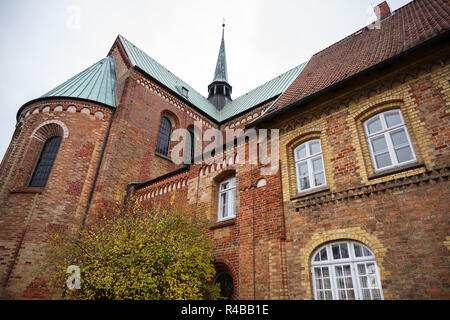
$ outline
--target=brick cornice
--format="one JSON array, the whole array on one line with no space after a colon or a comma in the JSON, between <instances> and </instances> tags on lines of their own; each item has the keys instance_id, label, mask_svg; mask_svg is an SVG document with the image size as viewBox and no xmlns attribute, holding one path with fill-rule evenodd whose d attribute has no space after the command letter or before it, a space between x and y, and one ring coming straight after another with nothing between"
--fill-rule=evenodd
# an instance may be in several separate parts
<instances>
[{"instance_id":1,"label":"brick cornice","mask_svg":"<svg viewBox=\"0 0 450 320\"><path fill-rule=\"evenodd\" d=\"M312 207L326 205L330 203L338 203L344 201L356 199L362 199L369 196L386 192L394 189L406 187L412 185L423 185L443 181L447 181L450 174L450 166L434 169L410 176L398 178L385 182L362 186L337 192L335 191L324 191L295 201L291 201L291 205L297 210Z\"/></svg>"}]
</instances>

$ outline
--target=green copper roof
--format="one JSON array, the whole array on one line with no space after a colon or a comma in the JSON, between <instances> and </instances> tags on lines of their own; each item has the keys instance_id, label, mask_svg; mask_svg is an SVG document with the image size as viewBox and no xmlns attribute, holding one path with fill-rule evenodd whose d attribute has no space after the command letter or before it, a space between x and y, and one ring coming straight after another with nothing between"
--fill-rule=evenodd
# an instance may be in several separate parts
<instances>
[{"instance_id":1,"label":"green copper roof","mask_svg":"<svg viewBox=\"0 0 450 320\"><path fill-rule=\"evenodd\" d=\"M177 94L183 99L188 101L194 105L199 109L218 122L224 121L281 94L301 72L306 64L306 62L286 72L230 102L220 112L203 96L190 86L125 38L119 34L119 37L132 64L142 70L150 76ZM220 65L219 73L216 65L215 80L219 76L226 80L226 65ZM225 57L223 34L218 60ZM189 90L188 97L184 97L181 92L182 86Z\"/></svg>"},{"instance_id":2,"label":"green copper roof","mask_svg":"<svg viewBox=\"0 0 450 320\"><path fill-rule=\"evenodd\" d=\"M217 61L216 66L213 82L226 82L228 83L227 71L226 56L225 50L224 35L224 30L222 30L222 38Z\"/></svg>"},{"instance_id":3,"label":"green copper roof","mask_svg":"<svg viewBox=\"0 0 450 320\"><path fill-rule=\"evenodd\" d=\"M298 66L259 86L247 93L235 99L226 105L220 112L220 120L222 121L244 112L249 109L275 97L284 92L288 87L297 77L306 65L307 61Z\"/></svg>"},{"instance_id":4,"label":"green copper roof","mask_svg":"<svg viewBox=\"0 0 450 320\"><path fill-rule=\"evenodd\" d=\"M124 36L118 35L132 64L138 67L150 76L180 96L184 100L188 101L212 118L217 120L219 116L218 112L214 105L210 103L207 99L186 83L140 49L123 37ZM182 86L189 90L187 98L182 95Z\"/></svg>"},{"instance_id":5,"label":"green copper roof","mask_svg":"<svg viewBox=\"0 0 450 320\"><path fill-rule=\"evenodd\" d=\"M101 103L115 108L117 106L115 89L116 85L116 80L114 59L112 57L108 57L101 60L93 65L42 96L39 99L50 97L65 97L89 100Z\"/></svg>"}]
</instances>

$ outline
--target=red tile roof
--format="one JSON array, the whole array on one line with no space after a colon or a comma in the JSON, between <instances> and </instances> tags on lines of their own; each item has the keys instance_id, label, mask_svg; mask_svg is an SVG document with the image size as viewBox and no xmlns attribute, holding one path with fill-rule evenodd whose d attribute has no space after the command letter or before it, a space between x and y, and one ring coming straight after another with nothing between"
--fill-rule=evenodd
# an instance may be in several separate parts
<instances>
[{"instance_id":1,"label":"red tile roof","mask_svg":"<svg viewBox=\"0 0 450 320\"><path fill-rule=\"evenodd\" d=\"M330 86L407 50L448 30L450 26L450 4L448 0L416 0L394 11L391 16L382 20L379 29L366 27L360 30L314 55L297 78L279 99L272 109L267 111L266 115L318 92Z\"/></svg>"}]
</instances>

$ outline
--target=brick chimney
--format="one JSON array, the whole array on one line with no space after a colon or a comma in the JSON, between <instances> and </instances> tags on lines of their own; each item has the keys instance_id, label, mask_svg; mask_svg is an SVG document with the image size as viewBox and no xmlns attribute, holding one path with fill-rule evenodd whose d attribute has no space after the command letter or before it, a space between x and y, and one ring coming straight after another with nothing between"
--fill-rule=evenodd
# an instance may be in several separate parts
<instances>
[{"instance_id":1,"label":"brick chimney","mask_svg":"<svg viewBox=\"0 0 450 320\"><path fill-rule=\"evenodd\" d=\"M373 8L378 20L380 20L391 13L390 8L387 2L385 1L384 1Z\"/></svg>"}]
</instances>

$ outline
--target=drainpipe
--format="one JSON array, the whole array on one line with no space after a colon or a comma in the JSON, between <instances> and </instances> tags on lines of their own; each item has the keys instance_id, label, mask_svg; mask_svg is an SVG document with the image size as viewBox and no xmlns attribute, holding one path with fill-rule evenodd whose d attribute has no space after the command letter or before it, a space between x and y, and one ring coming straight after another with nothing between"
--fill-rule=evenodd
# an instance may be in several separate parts
<instances>
[{"instance_id":1,"label":"drainpipe","mask_svg":"<svg viewBox=\"0 0 450 320\"><path fill-rule=\"evenodd\" d=\"M251 184L252 192L252 250L253 262L252 260L253 266L253 299L256 300L256 271L255 267L256 263L255 254L255 191L253 179L253 168L251 164L250 165Z\"/></svg>"}]
</instances>

